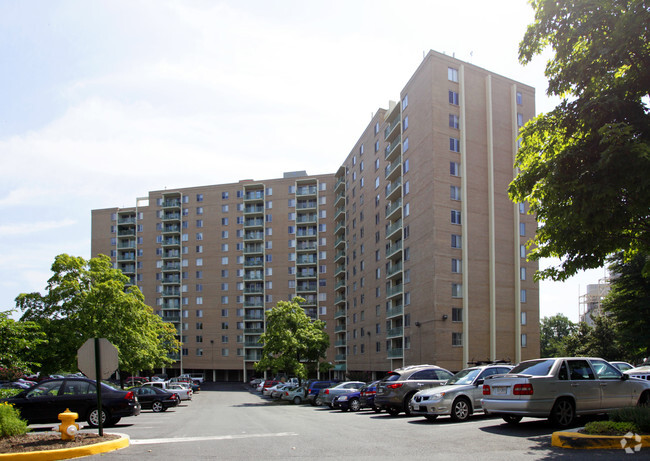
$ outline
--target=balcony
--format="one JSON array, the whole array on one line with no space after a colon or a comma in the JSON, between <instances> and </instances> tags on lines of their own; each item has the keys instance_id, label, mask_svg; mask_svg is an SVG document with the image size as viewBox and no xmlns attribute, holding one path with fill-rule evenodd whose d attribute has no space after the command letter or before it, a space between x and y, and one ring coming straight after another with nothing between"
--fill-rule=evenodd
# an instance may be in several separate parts
<instances>
[{"instance_id":1,"label":"balcony","mask_svg":"<svg viewBox=\"0 0 650 461\"><path fill-rule=\"evenodd\" d=\"M165 212L162 219L164 221L179 221L181 218L181 214L177 212Z\"/></svg>"},{"instance_id":2,"label":"balcony","mask_svg":"<svg viewBox=\"0 0 650 461\"><path fill-rule=\"evenodd\" d=\"M245 245L243 250L244 254L259 253L263 253L264 249L262 245Z\"/></svg>"},{"instance_id":3,"label":"balcony","mask_svg":"<svg viewBox=\"0 0 650 461\"><path fill-rule=\"evenodd\" d=\"M296 247L297 251L314 251L318 249L317 242L314 240L309 240L311 241L307 241L299 242Z\"/></svg>"},{"instance_id":4,"label":"balcony","mask_svg":"<svg viewBox=\"0 0 650 461\"><path fill-rule=\"evenodd\" d=\"M301 186L296 188L296 194L297 196L301 196L316 195L317 193L317 186L313 185L315 186Z\"/></svg>"},{"instance_id":5,"label":"balcony","mask_svg":"<svg viewBox=\"0 0 650 461\"><path fill-rule=\"evenodd\" d=\"M134 264L124 264L126 265L122 265L118 268L125 274L131 274L135 273L135 269L136 269Z\"/></svg>"},{"instance_id":6,"label":"balcony","mask_svg":"<svg viewBox=\"0 0 650 461\"><path fill-rule=\"evenodd\" d=\"M168 199L163 201L162 206L164 208L177 208L181 206L181 200L179 199Z\"/></svg>"},{"instance_id":7,"label":"balcony","mask_svg":"<svg viewBox=\"0 0 650 461\"><path fill-rule=\"evenodd\" d=\"M401 273L403 269L403 265L401 261L397 262L399 263L391 264L387 270L387 278L391 278L397 274Z\"/></svg>"},{"instance_id":8,"label":"balcony","mask_svg":"<svg viewBox=\"0 0 650 461\"><path fill-rule=\"evenodd\" d=\"M334 189L336 190L345 185L345 181L344 177L340 177L337 181Z\"/></svg>"},{"instance_id":9,"label":"balcony","mask_svg":"<svg viewBox=\"0 0 650 461\"><path fill-rule=\"evenodd\" d=\"M179 238L164 238L162 244L164 246L180 246L181 244L181 239Z\"/></svg>"},{"instance_id":10,"label":"balcony","mask_svg":"<svg viewBox=\"0 0 650 461\"><path fill-rule=\"evenodd\" d=\"M315 255L299 255L296 261L297 265L312 264L316 264L317 262Z\"/></svg>"},{"instance_id":11,"label":"balcony","mask_svg":"<svg viewBox=\"0 0 650 461\"><path fill-rule=\"evenodd\" d=\"M244 334L259 334L264 333L264 329L262 328L254 328L250 327L252 328L244 328Z\"/></svg>"},{"instance_id":12,"label":"balcony","mask_svg":"<svg viewBox=\"0 0 650 461\"><path fill-rule=\"evenodd\" d=\"M298 223L316 223L317 221L317 215L315 214L306 214L302 215L298 215L296 219L297 224Z\"/></svg>"},{"instance_id":13,"label":"balcony","mask_svg":"<svg viewBox=\"0 0 650 461\"><path fill-rule=\"evenodd\" d=\"M163 301L162 308L165 309L169 309L176 310L180 309L180 300L176 299L166 299L164 300Z\"/></svg>"},{"instance_id":14,"label":"balcony","mask_svg":"<svg viewBox=\"0 0 650 461\"><path fill-rule=\"evenodd\" d=\"M346 227L344 223L341 222L337 224L334 234L337 235L342 233L344 237Z\"/></svg>"},{"instance_id":15,"label":"balcony","mask_svg":"<svg viewBox=\"0 0 650 461\"><path fill-rule=\"evenodd\" d=\"M345 251L337 251L335 254L335 256L334 261L337 262L341 259L345 260Z\"/></svg>"},{"instance_id":16,"label":"balcony","mask_svg":"<svg viewBox=\"0 0 650 461\"><path fill-rule=\"evenodd\" d=\"M401 217L401 215L402 200L400 196L396 201L391 202L390 204L386 206L386 219L393 219L399 216L393 216L395 215L398 210L399 212Z\"/></svg>"},{"instance_id":17,"label":"balcony","mask_svg":"<svg viewBox=\"0 0 650 461\"><path fill-rule=\"evenodd\" d=\"M345 361L346 359L346 355L344 354L336 354L335 357L335 361Z\"/></svg>"},{"instance_id":18,"label":"balcony","mask_svg":"<svg viewBox=\"0 0 650 461\"><path fill-rule=\"evenodd\" d=\"M393 243L387 247L386 252L386 258L389 258L402 250L402 240L398 240L398 241Z\"/></svg>"},{"instance_id":19,"label":"balcony","mask_svg":"<svg viewBox=\"0 0 650 461\"><path fill-rule=\"evenodd\" d=\"M392 181L390 185L386 187L386 194L385 192L386 199L393 201L402 195L401 192L401 187L402 183L401 178L397 178L396 180Z\"/></svg>"},{"instance_id":20,"label":"balcony","mask_svg":"<svg viewBox=\"0 0 650 461\"><path fill-rule=\"evenodd\" d=\"M264 212L264 206L262 205L249 205L244 208L244 213L247 214L263 214Z\"/></svg>"},{"instance_id":21,"label":"balcony","mask_svg":"<svg viewBox=\"0 0 650 461\"><path fill-rule=\"evenodd\" d=\"M400 218L398 221L394 223L387 226L386 227L386 238L389 239L397 232L402 230L402 221Z\"/></svg>"},{"instance_id":22,"label":"balcony","mask_svg":"<svg viewBox=\"0 0 650 461\"><path fill-rule=\"evenodd\" d=\"M135 249L136 247L136 245L135 240L127 240L129 241L120 242L118 243L117 248L120 249Z\"/></svg>"},{"instance_id":23,"label":"balcony","mask_svg":"<svg viewBox=\"0 0 650 461\"><path fill-rule=\"evenodd\" d=\"M340 275L344 275L345 271L345 266L344 264L340 264L336 266L335 271L335 277L339 277Z\"/></svg>"},{"instance_id":24,"label":"balcony","mask_svg":"<svg viewBox=\"0 0 650 461\"><path fill-rule=\"evenodd\" d=\"M392 161L399 158L401 153L401 136L396 137L390 144L386 146L385 153L385 160Z\"/></svg>"},{"instance_id":25,"label":"balcony","mask_svg":"<svg viewBox=\"0 0 650 461\"><path fill-rule=\"evenodd\" d=\"M403 348L391 348L387 350L387 358L392 359L398 358L402 358L403 356Z\"/></svg>"},{"instance_id":26,"label":"balcony","mask_svg":"<svg viewBox=\"0 0 650 461\"><path fill-rule=\"evenodd\" d=\"M179 259L180 257L180 251L178 250L168 250L163 252L163 259Z\"/></svg>"},{"instance_id":27,"label":"balcony","mask_svg":"<svg viewBox=\"0 0 650 461\"><path fill-rule=\"evenodd\" d=\"M246 350L245 355L245 360L248 361L257 361L261 360L262 356L262 351L260 350Z\"/></svg>"},{"instance_id":28,"label":"balcony","mask_svg":"<svg viewBox=\"0 0 650 461\"><path fill-rule=\"evenodd\" d=\"M262 190L253 190L255 191L246 192L244 199L245 201L256 200L263 200L264 198L264 191Z\"/></svg>"},{"instance_id":29,"label":"balcony","mask_svg":"<svg viewBox=\"0 0 650 461\"><path fill-rule=\"evenodd\" d=\"M263 227L264 225L264 220L261 218L249 218L244 220L244 227Z\"/></svg>"},{"instance_id":30,"label":"balcony","mask_svg":"<svg viewBox=\"0 0 650 461\"><path fill-rule=\"evenodd\" d=\"M339 326L335 326L334 331L336 333L345 332L346 330L346 326L344 325L337 325Z\"/></svg>"},{"instance_id":31,"label":"balcony","mask_svg":"<svg viewBox=\"0 0 650 461\"><path fill-rule=\"evenodd\" d=\"M264 286L261 284L251 284L245 286L243 292L245 294L263 294L264 292Z\"/></svg>"},{"instance_id":32,"label":"balcony","mask_svg":"<svg viewBox=\"0 0 650 461\"><path fill-rule=\"evenodd\" d=\"M117 235L118 237L122 237L135 236L136 234L135 228L127 228L123 229L118 229Z\"/></svg>"},{"instance_id":33,"label":"balcony","mask_svg":"<svg viewBox=\"0 0 650 461\"><path fill-rule=\"evenodd\" d=\"M180 277L181 276L166 276L168 277L163 277L162 282L164 284L179 284L181 280Z\"/></svg>"},{"instance_id":34,"label":"balcony","mask_svg":"<svg viewBox=\"0 0 650 461\"><path fill-rule=\"evenodd\" d=\"M181 268L181 264L178 262L167 262L163 265L162 270L163 272L168 271L179 271Z\"/></svg>"},{"instance_id":35,"label":"balcony","mask_svg":"<svg viewBox=\"0 0 650 461\"><path fill-rule=\"evenodd\" d=\"M264 240L264 232L246 232L244 235L244 239L245 241L256 240Z\"/></svg>"},{"instance_id":36,"label":"balcony","mask_svg":"<svg viewBox=\"0 0 650 461\"><path fill-rule=\"evenodd\" d=\"M401 161L402 160L398 159L386 166L385 171L385 179L390 180L394 178L399 175L400 172L401 174Z\"/></svg>"},{"instance_id":37,"label":"balcony","mask_svg":"<svg viewBox=\"0 0 650 461\"><path fill-rule=\"evenodd\" d=\"M341 304L345 304L346 300L346 298L344 294L343 295L337 296L335 299L335 305Z\"/></svg>"},{"instance_id":38,"label":"balcony","mask_svg":"<svg viewBox=\"0 0 650 461\"><path fill-rule=\"evenodd\" d=\"M244 304L243 302L244 307L260 307L260 308L264 306L264 303L262 297L256 297L252 296L249 298L245 299Z\"/></svg>"},{"instance_id":39,"label":"balcony","mask_svg":"<svg viewBox=\"0 0 650 461\"><path fill-rule=\"evenodd\" d=\"M178 233L182 230L181 229L180 225L175 224L173 225L165 225L162 231L164 235L164 233Z\"/></svg>"},{"instance_id":40,"label":"balcony","mask_svg":"<svg viewBox=\"0 0 650 461\"><path fill-rule=\"evenodd\" d=\"M335 347L345 347L347 343L346 340L342 339L344 340L338 340L334 342Z\"/></svg>"},{"instance_id":41,"label":"balcony","mask_svg":"<svg viewBox=\"0 0 650 461\"><path fill-rule=\"evenodd\" d=\"M244 267L259 267L264 265L264 261L263 258L245 258L244 265Z\"/></svg>"},{"instance_id":42,"label":"balcony","mask_svg":"<svg viewBox=\"0 0 650 461\"><path fill-rule=\"evenodd\" d=\"M345 194L343 193L338 193L336 196L335 201L335 205L338 206L339 206L341 201L345 202Z\"/></svg>"},{"instance_id":43,"label":"balcony","mask_svg":"<svg viewBox=\"0 0 650 461\"><path fill-rule=\"evenodd\" d=\"M247 348L262 348L263 346L264 345L256 340L254 341L245 340L244 345Z\"/></svg>"},{"instance_id":44,"label":"balcony","mask_svg":"<svg viewBox=\"0 0 650 461\"><path fill-rule=\"evenodd\" d=\"M386 295L387 299L392 297L394 296L401 295L403 292L403 286L400 282L400 284L389 287L386 291Z\"/></svg>"},{"instance_id":45,"label":"balcony","mask_svg":"<svg viewBox=\"0 0 650 461\"><path fill-rule=\"evenodd\" d=\"M256 281L263 280L263 275L262 271L247 271L244 275L243 280L248 281Z\"/></svg>"},{"instance_id":46,"label":"balcony","mask_svg":"<svg viewBox=\"0 0 650 461\"><path fill-rule=\"evenodd\" d=\"M389 141L389 140L394 138L395 134L400 131L399 129L401 122L401 117L397 115L386 127L384 133L384 140Z\"/></svg>"},{"instance_id":47,"label":"balcony","mask_svg":"<svg viewBox=\"0 0 650 461\"><path fill-rule=\"evenodd\" d=\"M135 216L131 216L127 217L119 217L117 221L118 225L128 225L132 224L132 225L136 224L136 220Z\"/></svg>"},{"instance_id":48,"label":"balcony","mask_svg":"<svg viewBox=\"0 0 650 461\"><path fill-rule=\"evenodd\" d=\"M119 261L135 261L135 253L133 252L118 252L117 259Z\"/></svg>"},{"instance_id":49,"label":"balcony","mask_svg":"<svg viewBox=\"0 0 650 461\"><path fill-rule=\"evenodd\" d=\"M386 314L386 319L399 316L403 314L403 306L404 305L400 304L399 305L393 306L387 309Z\"/></svg>"},{"instance_id":50,"label":"balcony","mask_svg":"<svg viewBox=\"0 0 650 461\"><path fill-rule=\"evenodd\" d=\"M296 231L297 238L298 237L315 237L318 235L318 231L316 226L312 226L314 227L299 227Z\"/></svg>"},{"instance_id":51,"label":"balcony","mask_svg":"<svg viewBox=\"0 0 650 461\"><path fill-rule=\"evenodd\" d=\"M298 279L309 278L316 278L317 274L315 270L299 270L297 273L297 277Z\"/></svg>"},{"instance_id":52,"label":"balcony","mask_svg":"<svg viewBox=\"0 0 650 461\"><path fill-rule=\"evenodd\" d=\"M400 327L396 327L388 329L386 333L386 337L387 339L392 338L403 336L403 331L404 331L402 326L398 326Z\"/></svg>"},{"instance_id":53,"label":"balcony","mask_svg":"<svg viewBox=\"0 0 650 461\"><path fill-rule=\"evenodd\" d=\"M162 292L163 297L175 296L180 296L181 292L180 293L180 288L176 287L175 288L167 287L169 288L165 288Z\"/></svg>"},{"instance_id":54,"label":"balcony","mask_svg":"<svg viewBox=\"0 0 650 461\"><path fill-rule=\"evenodd\" d=\"M297 286L296 290L298 293L305 292L313 292L317 291L317 284L315 283L298 283Z\"/></svg>"},{"instance_id":55,"label":"balcony","mask_svg":"<svg viewBox=\"0 0 650 461\"><path fill-rule=\"evenodd\" d=\"M166 322L177 323L181 322L180 321L180 315L176 314L172 314L174 315L163 315L162 320Z\"/></svg>"},{"instance_id":56,"label":"balcony","mask_svg":"<svg viewBox=\"0 0 650 461\"><path fill-rule=\"evenodd\" d=\"M345 211L345 207L344 206L340 206L336 208L335 215L335 219L338 219L340 215L344 215Z\"/></svg>"},{"instance_id":57,"label":"balcony","mask_svg":"<svg viewBox=\"0 0 650 461\"><path fill-rule=\"evenodd\" d=\"M346 315L346 309L344 308L340 308L336 310L334 318L336 319L340 318L344 318Z\"/></svg>"},{"instance_id":58,"label":"balcony","mask_svg":"<svg viewBox=\"0 0 650 461\"><path fill-rule=\"evenodd\" d=\"M299 210L315 209L317 206L317 201L315 200L298 200L296 205L296 209Z\"/></svg>"}]
</instances>

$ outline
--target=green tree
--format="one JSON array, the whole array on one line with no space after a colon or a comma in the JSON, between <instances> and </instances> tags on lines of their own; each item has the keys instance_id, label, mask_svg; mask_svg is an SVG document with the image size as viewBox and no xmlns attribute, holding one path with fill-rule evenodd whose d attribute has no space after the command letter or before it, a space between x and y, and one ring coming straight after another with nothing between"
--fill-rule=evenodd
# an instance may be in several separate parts
<instances>
[{"instance_id":1,"label":"green tree","mask_svg":"<svg viewBox=\"0 0 650 461\"><path fill-rule=\"evenodd\" d=\"M315 369L320 359L325 358L327 349L329 345L329 337L325 331L325 323L320 320L311 320L306 314L300 304L306 300L296 296L292 301L281 301L272 309L266 312L266 331L261 336L260 341L263 345L261 360L255 364L255 368L259 373L270 369L274 373L281 371L297 376L300 380L308 378L308 367Z\"/></svg>"},{"instance_id":2,"label":"green tree","mask_svg":"<svg viewBox=\"0 0 650 461\"><path fill-rule=\"evenodd\" d=\"M39 362L32 361L32 350L40 345L47 343L44 332L42 332L37 324L33 322L16 321L11 317L12 311L0 312L0 352L0 380L14 380L25 374L30 374L32 371L40 366Z\"/></svg>"},{"instance_id":3,"label":"green tree","mask_svg":"<svg viewBox=\"0 0 650 461\"><path fill-rule=\"evenodd\" d=\"M587 336L586 341L584 354L588 356L599 357L609 361L620 360L625 359L624 350L619 343L620 335L615 320L606 315L598 315L593 317L594 325L590 330Z\"/></svg>"},{"instance_id":4,"label":"green tree","mask_svg":"<svg viewBox=\"0 0 650 461\"><path fill-rule=\"evenodd\" d=\"M637 363L650 356L650 275L643 269L648 267L649 256L638 254L628 259L624 258L623 254L619 253L611 259L609 269L613 276L610 282L610 291L603 301L602 305L604 309L618 325L619 339L623 346L628 359Z\"/></svg>"},{"instance_id":5,"label":"green tree","mask_svg":"<svg viewBox=\"0 0 650 461\"><path fill-rule=\"evenodd\" d=\"M540 329L540 357L553 357L564 356L566 353L564 341L569 336L576 330L576 326L569 318L562 314L557 314L551 317L544 317L541 322Z\"/></svg>"},{"instance_id":6,"label":"green tree","mask_svg":"<svg viewBox=\"0 0 650 461\"><path fill-rule=\"evenodd\" d=\"M566 356L571 356L575 357L582 356L590 356L588 344L592 329L586 322L579 322L575 330L568 336L564 338L563 343Z\"/></svg>"},{"instance_id":7,"label":"green tree","mask_svg":"<svg viewBox=\"0 0 650 461\"><path fill-rule=\"evenodd\" d=\"M527 202L540 223L533 243L530 258L557 257L562 259L560 265L542 270L537 277L564 280L580 270L603 266L608 256L621 250L627 256L640 252L650 254L650 224L648 209L650 201L650 112L644 101L650 90L650 11L645 0L531 0L536 19L529 25L519 48L519 59L524 65L549 46L555 52L547 64L545 73L549 80L548 94L561 97L562 101L556 108L531 120L522 130L522 144L514 163L519 172L509 188L510 197L517 202Z\"/></svg>"},{"instance_id":8,"label":"green tree","mask_svg":"<svg viewBox=\"0 0 650 461\"><path fill-rule=\"evenodd\" d=\"M46 347L39 346L34 353L41 358L43 373L49 373L60 370L76 370L76 351L88 338L103 337L114 343L119 352L120 370L132 373L141 370L150 370L174 363L169 355L178 351L179 345L174 327L164 322L144 302L144 297L136 286L127 286L128 278L119 270L113 268L110 259L104 255L88 260L63 254L56 257L52 267L53 275L48 281L45 296L38 293L22 294L16 298L16 303L24 312L22 320L37 322L47 335L49 342Z\"/></svg>"}]
</instances>

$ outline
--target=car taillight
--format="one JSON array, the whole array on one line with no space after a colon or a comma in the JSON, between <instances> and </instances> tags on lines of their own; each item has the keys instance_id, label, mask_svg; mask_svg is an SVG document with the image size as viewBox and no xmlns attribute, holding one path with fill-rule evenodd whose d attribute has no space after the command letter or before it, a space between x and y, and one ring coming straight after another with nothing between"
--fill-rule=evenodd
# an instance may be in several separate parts
<instances>
[{"instance_id":1,"label":"car taillight","mask_svg":"<svg viewBox=\"0 0 650 461\"><path fill-rule=\"evenodd\" d=\"M491 393L490 386L484 384L483 387L483 395L491 395Z\"/></svg>"},{"instance_id":2,"label":"car taillight","mask_svg":"<svg viewBox=\"0 0 650 461\"><path fill-rule=\"evenodd\" d=\"M533 388L532 384L528 383L526 384L516 384L513 389L513 395L533 395Z\"/></svg>"},{"instance_id":3,"label":"car taillight","mask_svg":"<svg viewBox=\"0 0 650 461\"><path fill-rule=\"evenodd\" d=\"M124 398L128 400L133 400L135 399L135 395L132 391L128 391Z\"/></svg>"},{"instance_id":4,"label":"car taillight","mask_svg":"<svg viewBox=\"0 0 650 461\"><path fill-rule=\"evenodd\" d=\"M329 394L329 389L326 389L324 392L324 394Z\"/></svg>"},{"instance_id":5,"label":"car taillight","mask_svg":"<svg viewBox=\"0 0 650 461\"><path fill-rule=\"evenodd\" d=\"M285 393L285 396L287 396L289 395L289 393L285 391L284 395Z\"/></svg>"},{"instance_id":6,"label":"car taillight","mask_svg":"<svg viewBox=\"0 0 650 461\"><path fill-rule=\"evenodd\" d=\"M171 398L173 400L178 399L179 397L178 395L174 393Z\"/></svg>"},{"instance_id":7,"label":"car taillight","mask_svg":"<svg viewBox=\"0 0 650 461\"><path fill-rule=\"evenodd\" d=\"M386 387L391 389L395 389L399 388L403 386L403 383L394 383L386 386Z\"/></svg>"}]
</instances>

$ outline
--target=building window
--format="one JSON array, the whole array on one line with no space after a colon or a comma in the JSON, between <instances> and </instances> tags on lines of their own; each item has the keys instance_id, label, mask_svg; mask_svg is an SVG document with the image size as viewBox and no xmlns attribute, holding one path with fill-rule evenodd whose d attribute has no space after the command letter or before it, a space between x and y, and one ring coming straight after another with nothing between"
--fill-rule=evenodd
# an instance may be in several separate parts
<instances>
[{"instance_id":1,"label":"building window","mask_svg":"<svg viewBox=\"0 0 650 461\"><path fill-rule=\"evenodd\" d=\"M520 257L522 258L526 258L526 248L524 244L520 245Z\"/></svg>"},{"instance_id":2,"label":"building window","mask_svg":"<svg viewBox=\"0 0 650 461\"><path fill-rule=\"evenodd\" d=\"M460 164L457 162L450 162L450 175L453 176L459 177L460 175Z\"/></svg>"},{"instance_id":3,"label":"building window","mask_svg":"<svg viewBox=\"0 0 650 461\"><path fill-rule=\"evenodd\" d=\"M520 270L520 279L523 280L521 281L526 280L526 269L525 267L521 267Z\"/></svg>"},{"instance_id":4,"label":"building window","mask_svg":"<svg viewBox=\"0 0 650 461\"><path fill-rule=\"evenodd\" d=\"M462 340L462 333L460 332L452 332L452 346L455 347L459 347L463 345Z\"/></svg>"},{"instance_id":5,"label":"building window","mask_svg":"<svg viewBox=\"0 0 650 461\"><path fill-rule=\"evenodd\" d=\"M222 199L228 199L229 197L229 192L225 191L223 192L222 193Z\"/></svg>"},{"instance_id":6,"label":"building window","mask_svg":"<svg viewBox=\"0 0 650 461\"><path fill-rule=\"evenodd\" d=\"M517 113L517 123L519 127L523 127L524 123L524 121L523 114L519 113Z\"/></svg>"},{"instance_id":7,"label":"building window","mask_svg":"<svg viewBox=\"0 0 650 461\"><path fill-rule=\"evenodd\" d=\"M520 236L524 236L526 235L525 224L526 223L522 223L524 222L520 223Z\"/></svg>"},{"instance_id":8,"label":"building window","mask_svg":"<svg viewBox=\"0 0 650 461\"><path fill-rule=\"evenodd\" d=\"M227 217L225 217L221 219L222 226L223 225L228 225L229 221L229 218Z\"/></svg>"},{"instance_id":9,"label":"building window","mask_svg":"<svg viewBox=\"0 0 650 461\"><path fill-rule=\"evenodd\" d=\"M453 67L448 67L448 80L454 82L458 82L458 69L452 68Z\"/></svg>"},{"instance_id":10,"label":"building window","mask_svg":"<svg viewBox=\"0 0 650 461\"><path fill-rule=\"evenodd\" d=\"M462 247L462 243L461 236L456 234L452 234L451 237L451 247L454 248L461 249Z\"/></svg>"},{"instance_id":11,"label":"building window","mask_svg":"<svg viewBox=\"0 0 650 461\"><path fill-rule=\"evenodd\" d=\"M454 283L452 283L452 297L455 298L462 298L462 284Z\"/></svg>"},{"instance_id":12,"label":"building window","mask_svg":"<svg viewBox=\"0 0 650 461\"><path fill-rule=\"evenodd\" d=\"M459 139L451 137L449 139L449 147L451 151L456 152L460 152L460 143Z\"/></svg>"},{"instance_id":13,"label":"building window","mask_svg":"<svg viewBox=\"0 0 650 461\"><path fill-rule=\"evenodd\" d=\"M526 325L527 323L527 313L525 312L521 312L521 325Z\"/></svg>"},{"instance_id":14,"label":"building window","mask_svg":"<svg viewBox=\"0 0 650 461\"><path fill-rule=\"evenodd\" d=\"M409 119L408 115L404 117L403 126L403 130L405 131L408 127L409 123Z\"/></svg>"},{"instance_id":15,"label":"building window","mask_svg":"<svg viewBox=\"0 0 650 461\"><path fill-rule=\"evenodd\" d=\"M520 92L516 92L516 101L517 105L521 105L523 104L523 100L522 93Z\"/></svg>"},{"instance_id":16,"label":"building window","mask_svg":"<svg viewBox=\"0 0 650 461\"><path fill-rule=\"evenodd\" d=\"M462 322L462 317L463 309L461 308L452 308L452 322Z\"/></svg>"},{"instance_id":17,"label":"building window","mask_svg":"<svg viewBox=\"0 0 650 461\"><path fill-rule=\"evenodd\" d=\"M457 201L461 200L461 191L460 186L452 186L454 185L450 186L450 196L451 200L457 200Z\"/></svg>"},{"instance_id":18,"label":"building window","mask_svg":"<svg viewBox=\"0 0 650 461\"><path fill-rule=\"evenodd\" d=\"M459 118L457 115L453 114L449 114L449 125L450 127L455 129L459 129Z\"/></svg>"},{"instance_id":19,"label":"building window","mask_svg":"<svg viewBox=\"0 0 650 461\"><path fill-rule=\"evenodd\" d=\"M452 264L452 270L451 268L452 273L461 273L462 271L462 260L460 259L452 258L451 262Z\"/></svg>"},{"instance_id":20,"label":"building window","mask_svg":"<svg viewBox=\"0 0 650 461\"><path fill-rule=\"evenodd\" d=\"M521 304L522 303L526 303L527 299L527 293L526 289L522 289L520 293Z\"/></svg>"},{"instance_id":21,"label":"building window","mask_svg":"<svg viewBox=\"0 0 650 461\"><path fill-rule=\"evenodd\" d=\"M454 224L461 225L461 212L458 210L451 210L451 223Z\"/></svg>"},{"instance_id":22,"label":"building window","mask_svg":"<svg viewBox=\"0 0 650 461\"><path fill-rule=\"evenodd\" d=\"M408 108L408 94L406 94L403 99L402 102L402 110L404 110L407 106Z\"/></svg>"},{"instance_id":23,"label":"building window","mask_svg":"<svg viewBox=\"0 0 650 461\"><path fill-rule=\"evenodd\" d=\"M404 162L404 173L408 173L410 169L410 164L409 159L406 159ZM407 146L408 148L408 137L406 140Z\"/></svg>"},{"instance_id":24,"label":"building window","mask_svg":"<svg viewBox=\"0 0 650 461\"><path fill-rule=\"evenodd\" d=\"M521 347L527 347L527 334L523 333L525 334L521 334Z\"/></svg>"},{"instance_id":25,"label":"building window","mask_svg":"<svg viewBox=\"0 0 650 461\"><path fill-rule=\"evenodd\" d=\"M403 142L403 152L404 152L408 151L409 145L409 139L407 136Z\"/></svg>"},{"instance_id":26,"label":"building window","mask_svg":"<svg viewBox=\"0 0 650 461\"><path fill-rule=\"evenodd\" d=\"M197 202L202 202L203 200L203 194L197 194L196 197Z\"/></svg>"},{"instance_id":27,"label":"building window","mask_svg":"<svg viewBox=\"0 0 650 461\"><path fill-rule=\"evenodd\" d=\"M379 131L380 126L379 123L380 122L376 122L374 129L374 134L377 135Z\"/></svg>"},{"instance_id":28,"label":"building window","mask_svg":"<svg viewBox=\"0 0 650 461\"><path fill-rule=\"evenodd\" d=\"M449 90L451 91L447 92L449 93L449 102L450 104L458 106L459 104L459 95L457 92Z\"/></svg>"}]
</instances>

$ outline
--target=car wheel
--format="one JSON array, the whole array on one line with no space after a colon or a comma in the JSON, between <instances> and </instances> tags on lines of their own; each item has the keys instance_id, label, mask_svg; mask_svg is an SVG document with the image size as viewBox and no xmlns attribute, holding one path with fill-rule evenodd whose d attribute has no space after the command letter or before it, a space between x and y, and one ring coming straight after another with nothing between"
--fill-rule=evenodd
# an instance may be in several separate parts
<instances>
[{"instance_id":1,"label":"car wheel","mask_svg":"<svg viewBox=\"0 0 650 461\"><path fill-rule=\"evenodd\" d=\"M116 426L114 425L118 424L121 419L121 417L115 417L110 420L110 426Z\"/></svg>"},{"instance_id":2,"label":"car wheel","mask_svg":"<svg viewBox=\"0 0 650 461\"><path fill-rule=\"evenodd\" d=\"M301 397L297 396L295 398L294 396L293 403L297 405L301 403L302 401Z\"/></svg>"},{"instance_id":3,"label":"car wheel","mask_svg":"<svg viewBox=\"0 0 650 461\"><path fill-rule=\"evenodd\" d=\"M425 415L426 420L430 421L431 422L435 421L437 419L438 415Z\"/></svg>"},{"instance_id":4,"label":"car wheel","mask_svg":"<svg viewBox=\"0 0 650 461\"><path fill-rule=\"evenodd\" d=\"M360 404L359 400L355 398L356 399L351 399L349 403L349 408L351 412L356 412L360 410Z\"/></svg>"},{"instance_id":5,"label":"car wheel","mask_svg":"<svg viewBox=\"0 0 650 461\"><path fill-rule=\"evenodd\" d=\"M468 401L463 398L458 398L454 403L452 407L451 416L452 420L457 421L465 421L469 418L470 412L470 405Z\"/></svg>"},{"instance_id":6,"label":"car wheel","mask_svg":"<svg viewBox=\"0 0 650 461\"><path fill-rule=\"evenodd\" d=\"M94 428L99 426L99 411L95 406L89 413L87 419L89 426ZM101 411L102 424L105 425L106 421L110 421L109 413L105 410Z\"/></svg>"},{"instance_id":7,"label":"car wheel","mask_svg":"<svg viewBox=\"0 0 650 461\"><path fill-rule=\"evenodd\" d=\"M340 408L342 412L346 412L350 409L347 406L343 407L345 406L341 406Z\"/></svg>"},{"instance_id":8,"label":"car wheel","mask_svg":"<svg viewBox=\"0 0 650 461\"><path fill-rule=\"evenodd\" d=\"M650 406L650 392L644 392L640 397L638 402L638 406Z\"/></svg>"},{"instance_id":9,"label":"car wheel","mask_svg":"<svg viewBox=\"0 0 650 461\"><path fill-rule=\"evenodd\" d=\"M575 409L573 404L570 400L566 399L560 399L555 403L553 407L549 418L552 423L557 426L564 428L568 427L574 422L575 416Z\"/></svg>"},{"instance_id":10,"label":"car wheel","mask_svg":"<svg viewBox=\"0 0 650 461\"><path fill-rule=\"evenodd\" d=\"M382 409L383 408L376 406L374 404L372 408L375 413L381 413Z\"/></svg>"},{"instance_id":11,"label":"car wheel","mask_svg":"<svg viewBox=\"0 0 650 461\"><path fill-rule=\"evenodd\" d=\"M322 399L323 398L317 397L314 400L314 405L317 406L321 406L323 404Z\"/></svg>"},{"instance_id":12,"label":"car wheel","mask_svg":"<svg viewBox=\"0 0 650 461\"><path fill-rule=\"evenodd\" d=\"M394 408L391 407L387 409L387 412L392 416L398 416L401 410Z\"/></svg>"},{"instance_id":13,"label":"car wheel","mask_svg":"<svg viewBox=\"0 0 650 461\"><path fill-rule=\"evenodd\" d=\"M152 404L152 408L153 412L159 412L163 411L164 407L164 405L159 401L154 401Z\"/></svg>"},{"instance_id":14,"label":"car wheel","mask_svg":"<svg viewBox=\"0 0 650 461\"><path fill-rule=\"evenodd\" d=\"M502 417L505 422L511 425L515 425L519 423L520 422L522 418L521 416L509 415L505 415Z\"/></svg>"},{"instance_id":15,"label":"car wheel","mask_svg":"<svg viewBox=\"0 0 650 461\"><path fill-rule=\"evenodd\" d=\"M410 403L414 393L410 393L412 394L407 395L405 399L404 398L404 403L403 405L406 416L410 416L412 415L411 408L412 410L411 403Z\"/></svg>"}]
</instances>

